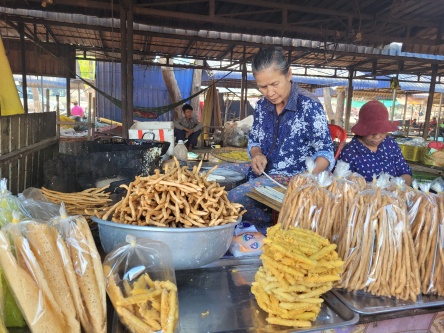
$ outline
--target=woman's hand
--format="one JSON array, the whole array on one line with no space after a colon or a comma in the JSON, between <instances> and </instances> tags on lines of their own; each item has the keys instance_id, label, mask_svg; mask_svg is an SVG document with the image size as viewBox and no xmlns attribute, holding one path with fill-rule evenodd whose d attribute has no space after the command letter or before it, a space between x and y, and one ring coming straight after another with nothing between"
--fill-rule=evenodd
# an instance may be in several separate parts
<instances>
[{"instance_id":1,"label":"woman's hand","mask_svg":"<svg viewBox=\"0 0 444 333\"><path fill-rule=\"evenodd\" d=\"M267 160L266 156L262 153L262 150L258 147L253 147L250 152L252 159L251 166L254 173L258 175L261 175L264 171L267 164Z\"/></svg>"},{"instance_id":2,"label":"woman's hand","mask_svg":"<svg viewBox=\"0 0 444 333\"><path fill-rule=\"evenodd\" d=\"M313 171L314 174L318 174L327 169L330 163L329 162L327 159L321 156L318 156L315 161L315 167Z\"/></svg>"}]
</instances>

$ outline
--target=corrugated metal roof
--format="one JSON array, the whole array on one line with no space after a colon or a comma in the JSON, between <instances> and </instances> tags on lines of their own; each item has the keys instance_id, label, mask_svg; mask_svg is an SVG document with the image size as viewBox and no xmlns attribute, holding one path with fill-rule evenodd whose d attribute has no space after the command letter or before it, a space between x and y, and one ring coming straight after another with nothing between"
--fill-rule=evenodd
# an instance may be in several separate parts
<instances>
[{"instance_id":1,"label":"corrugated metal roof","mask_svg":"<svg viewBox=\"0 0 444 333\"><path fill-rule=\"evenodd\" d=\"M339 78L293 75L293 80L298 83L314 85L318 85L331 87L336 86L348 86L348 79L344 78ZM356 79L353 80L353 89L357 90L372 89L381 89L390 88L390 77L379 77L379 79L366 80ZM430 77L425 76L420 79L426 82L400 82L401 89L409 91L421 91L428 92L430 88ZM237 72L219 71L213 71L212 73L215 80L221 79L228 80L241 80L242 74ZM444 84L435 84L435 92L444 92ZM247 80L254 82L254 78L253 74L249 73L247 75ZM403 76L399 75L398 80L407 79L411 79L411 77L407 75ZM202 76L203 81L209 79L208 73L204 72Z\"/></svg>"},{"instance_id":2,"label":"corrugated metal roof","mask_svg":"<svg viewBox=\"0 0 444 333\"><path fill-rule=\"evenodd\" d=\"M163 27L137 23L134 23L133 28L140 31L152 32L169 35L195 36L208 38L218 40L224 40L273 45L291 46L292 48L323 49L331 51L373 55L395 56L409 58L426 59L444 61L444 55L439 55L404 52L399 47L382 48L370 47L361 45L338 43L327 43L295 38L264 36L241 33L234 33L206 30L180 29L167 27ZM28 16L55 22L62 22L88 26L99 26L111 28L120 29L120 20L116 18L104 18L86 15L61 13L54 12L0 7L0 13ZM100 38L91 39L90 46L98 46ZM82 42L90 40L90 36L87 34L83 36ZM173 51L177 49L177 45L173 45L169 44Z\"/></svg>"}]
</instances>

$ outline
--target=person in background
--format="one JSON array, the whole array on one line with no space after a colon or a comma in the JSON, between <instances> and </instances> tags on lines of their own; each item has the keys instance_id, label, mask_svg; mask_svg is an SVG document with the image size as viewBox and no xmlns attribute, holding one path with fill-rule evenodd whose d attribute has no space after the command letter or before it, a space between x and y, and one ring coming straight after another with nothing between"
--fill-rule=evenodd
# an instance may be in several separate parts
<instances>
[{"instance_id":1,"label":"person in background","mask_svg":"<svg viewBox=\"0 0 444 333\"><path fill-rule=\"evenodd\" d=\"M316 165L314 172L318 173L334 167L334 149L325 112L319 100L312 94L298 87L296 83L292 81L292 72L282 47L262 48L252 60L252 69L258 88L263 96L255 107L253 124L249 134L247 151L251 158L251 164L245 165L242 170L247 173L247 182L231 190L228 194L228 198L232 201L243 204L247 211L242 220L251 222L260 228L268 227L272 220L271 212L264 211L264 205L246 196L246 193L256 186L277 186L263 174L265 172L278 182L286 186L293 176L306 171L306 157L312 157Z\"/></svg>"},{"instance_id":2,"label":"person in background","mask_svg":"<svg viewBox=\"0 0 444 333\"><path fill-rule=\"evenodd\" d=\"M71 115L76 117L80 117L83 118L84 116L84 112L83 108L79 105L77 101L74 101L73 103L74 105L72 109L71 110Z\"/></svg>"},{"instance_id":3,"label":"person in background","mask_svg":"<svg viewBox=\"0 0 444 333\"><path fill-rule=\"evenodd\" d=\"M201 133L202 125L198 120L193 114L193 107L189 104L184 104L182 108L183 113L183 117L182 117L174 122L174 133L176 140L188 140L185 144L190 152L197 144L198 138Z\"/></svg>"},{"instance_id":4,"label":"person in background","mask_svg":"<svg viewBox=\"0 0 444 333\"><path fill-rule=\"evenodd\" d=\"M370 183L373 179L373 175L377 176L383 172L395 177L402 177L407 185L411 186L412 178L412 173L411 169L407 164L402 154L400 147L388 133L396 131L399 128L388 119L388 111L384 104L375 100L366 103L360 109L358 122L353 126L351 130L355 135L351 141L342 149L339 159L344 161L350 164L350 171L359 173Z\"/></svg>"},{"instance_id":5,"label":"person in background","mask_svg":"<svg viewBox=\"0 0 444 333\"><path fill-rule=\"evenodd\" d=\"M418 122L417 124L417 119L413 119L411 126L414 128L418 128L419 126Z\"/></svg>"}]
</instances>

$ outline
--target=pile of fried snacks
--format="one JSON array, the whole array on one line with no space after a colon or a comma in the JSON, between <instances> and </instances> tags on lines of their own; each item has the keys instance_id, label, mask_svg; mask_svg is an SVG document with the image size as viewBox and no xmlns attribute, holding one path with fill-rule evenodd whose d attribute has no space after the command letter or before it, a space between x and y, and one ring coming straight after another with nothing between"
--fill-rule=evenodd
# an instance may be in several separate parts
<instances>
[{"instance_id":1,"label":"pile of fried snacks","mask_svg":"<svg viewBox=\"0 0 444 333\"><path fill-rule=\"evenodd\" d=\"M229 201L224 187L215 181L208 181L207 177L217 166L207 172L200 173L201 161L199 166L194 166L192 172L185 166L181 168L176 158L174 166L165 168L164 175L157 169L154 175L143 177L138 177L128 185L120 185L128 190L126 196L108 210L103 212L95 211L96 216L105 220L112 214L112 221L121 223L145 226L174 227L204 227L221 225L236 222L243 213L241 204L233 203Z\"/></svg>"},{"instance_id":2,"label":"pile of fried snacks","mask_svg":"<svg viewBox=\"0 0 444 333\"><path fill-rule=\"evenodd\" d=\"M112 200L109 195L109 193L105 191L108 187L108 186L101 188L91 188L80 192L66 193L47 189L43 187L40 190L49 201L59 205L63 202L69 215L86 215L85 210L104 209L109 206Z\"/></svg>"},{"instance_id":3,"label":"pile of fried snacks","mask_svg":"<svg viewBox=\"0 0 444 333\"><path fill-rule=\"evenodd\" d=\"M125 279L116 283L114 275L109 275L111 268L108 266L104 266L104 270L105 276L108 276L106 284L107 292L116 311L121 322L133 333L144 333L157 332L170 333L174 332L179 317L178 306L177 288L175 284L170 281L153 281L147 273L145 273L132 283Z\"/></svg>"},{"instance_id":4,"label":"pile of fried snacks","mask_svg":"<svg viewBox=\"0 0 444 333\"><path fill-rule=\"evenodd\" d=\"M267 230L267 236L261 257L263 265L259 269L255 276L255 280L252 284L252 291L259 306L268 313L267 323L296 327L311 327L311 321L315 320L321 308L323 300L320 296L331 289L334 283L339 280L344 262L340 259L335 251L336 245L312 231L299 228L291 227L287 230L282 230L281 225L277 224Z\"/></svg>"},{"instance_id":5,"label":"pile of fried snacks","mask_svg":"<svg viewBox=\"0 0 444 333\"><path fill-rule=\"evenodd\" d=\"M444 297L444 197L430 192L422 192L418 190L412 190L408 195L409 217L410 224L417 260L421 282L421 290L423 294L437 294Z\"/></svg>"},{"instance_id":6,"label":"pile of fried snacks","mask_svg":"<svg viewBox=\"0 0 444 333\"><path fill-rule=\"evenodd\" d=\"M243 161L247 162L251 161L251 160L246 151L232 151L228 152L222 152L216 155L219 157L220 155L221 157L239 161Z\"/></svg>"},{"instance_id":7,"label":"pile of fried snacks","mask_svg":"<svg viewBox=\"0 0 444 333\"><path fill-rule=\"evenodd\" d=\"M378 296L393 296L399 299L416 301L417 296L420 292L420 282L418 265L407 213L406 201L398 198L392 193L377 187L369 187L356 197L354 207L350 210L347 221L347 228L338 247L338 253L345 260L344 271L339 286L350 291L363 290Z\"/></svg>"}]
</instances>

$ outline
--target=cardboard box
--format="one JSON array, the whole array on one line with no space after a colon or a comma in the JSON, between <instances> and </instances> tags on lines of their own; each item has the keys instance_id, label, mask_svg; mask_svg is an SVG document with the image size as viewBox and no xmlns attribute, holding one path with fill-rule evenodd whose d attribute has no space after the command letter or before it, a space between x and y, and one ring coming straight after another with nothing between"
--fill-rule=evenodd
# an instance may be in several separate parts
<instances>
[{"instance_id":1,"label":"cardboard box","mask_svg":"<svg viewBox=\"0 0 444 333\"><path fill-rule=\"evenodd\" d=\"M154 133L154 140L171 142L169 148L165 155L173 156L174 140L174 126L173 122L169 121L160 122L156 121L151 121L147 122L136 122L129 130L129 139L152 139L152 135L150 134L143 135L148 132Z\"/></svg>"}]
</instances>

